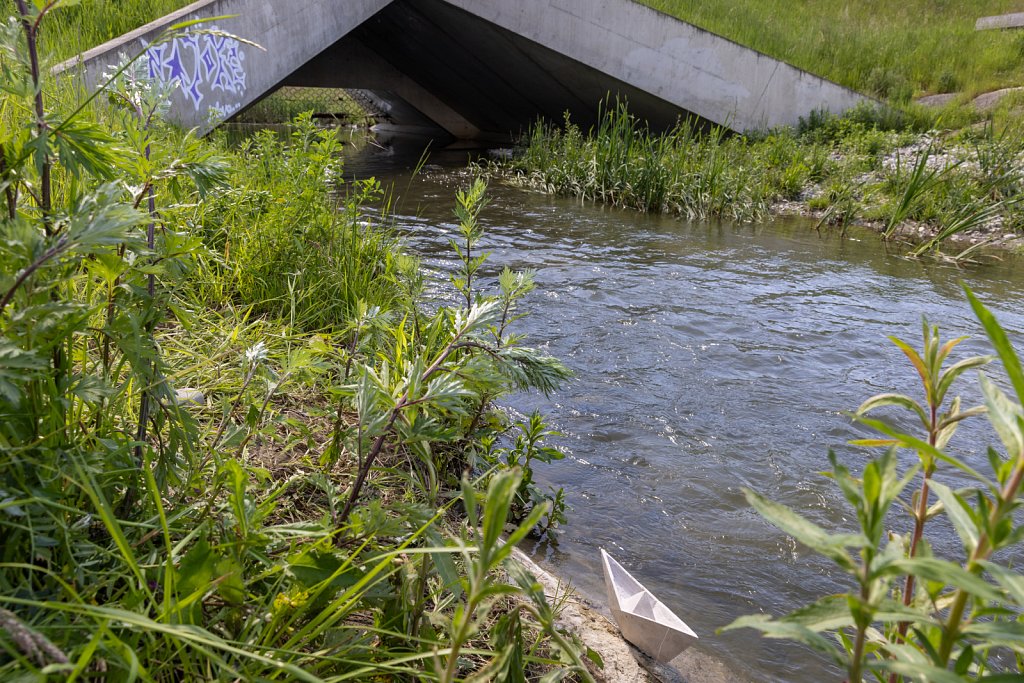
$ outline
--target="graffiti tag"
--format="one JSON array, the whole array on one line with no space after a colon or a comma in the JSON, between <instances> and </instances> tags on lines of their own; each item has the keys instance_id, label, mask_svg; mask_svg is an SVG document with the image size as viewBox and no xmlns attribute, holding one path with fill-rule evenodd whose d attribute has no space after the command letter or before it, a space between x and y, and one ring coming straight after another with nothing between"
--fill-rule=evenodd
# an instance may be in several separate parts
<instances>
[{"instance_id":1,"label":"graffiti tag","mask_svg":"<svg viewBox=\"0 0 1024 683\"><path fill-rule=\"evenodd\" d=\"M236 39L216 32L216 28L212 27L211 32L189 33L166 43L150 46L146 52L150 78L165 83L175 83L198 112L201 104L208 94L212 99L216 90L227 103L222 104L220 100L209 106L210 113L222 118L240 108L239 101L245 93L247 77L244 63L246 55L242 44Z\"/></svg>"}]
</instances>

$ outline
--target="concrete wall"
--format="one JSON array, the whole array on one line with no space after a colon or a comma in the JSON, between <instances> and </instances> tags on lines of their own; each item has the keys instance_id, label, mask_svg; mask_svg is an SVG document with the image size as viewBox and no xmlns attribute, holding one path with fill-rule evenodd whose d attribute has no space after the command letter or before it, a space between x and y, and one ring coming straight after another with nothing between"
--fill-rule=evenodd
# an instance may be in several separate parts
<instances>
[{"instance_id":1,"label":"concrete wall","mask_svg":"<svg viewBox=\"0 0 1024 683\"><path fill-rule=\"evenodd\" d=\"M152 76L165 80L177 79L180 84L173 96L171 118L184 126L208 129L255 101L273 89L293 71L388 4L392 0L286 0L203 0L85 53L59 66L58 70L76 74L86 88L93 89L122 55L133 56L152 44L143 59L148 65ZM191 34L153 45L154 41L169 27L182 21L237 15L193 27ZM200 34L201 29L217 29L256 43L258 47L223 36Z\"/></svg>"},{"instance_id":2,"label":"concrete wall","mask_svg":"<svg viewBox=\"0 0 1024 683\"><path fill-rule=\"evenodd\" d=\"M451 4L704 118L740 131L794 124L814 110L845 111L866 98L854 92L721 37L628 0L446 0Z\"/></svg>"},{"instance_id":3,"label":"concrete wall","mask_svg":"<svg viewBox=\"0 0 1024 683\"><path fill-rule=\"evenodd\" d=\"M1024 27L1024 13L1013 13L1009 14L979 18L976 23L976 30L987 30L1013 28L1019 28Z\"/></svg>"}]
</instances>

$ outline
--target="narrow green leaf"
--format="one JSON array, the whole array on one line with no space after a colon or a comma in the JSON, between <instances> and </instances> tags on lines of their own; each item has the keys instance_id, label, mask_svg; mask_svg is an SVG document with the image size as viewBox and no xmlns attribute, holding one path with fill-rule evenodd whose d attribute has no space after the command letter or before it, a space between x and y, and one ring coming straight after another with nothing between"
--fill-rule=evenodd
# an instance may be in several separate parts
<instances>
[{"instance_id":1,"label":"narrow green leaf","mask_svg":"<svg viewBox=\"0 0 1024 683\"><path fill-rule=\"evenodd\" d=\"M451 554L447 552L433 552L431 558L445 587L452 592L456 600L461 599L463 592L459 574ZM426 530L425 535L430 544L435 547L445 547L444 540L435 528L431 527Z\"/></svg>"},{"instance_id":2,"label":"narrow green leaf","mask_svg":"<svg viewBox=\"0 0 1024 683\"><path fill-rule=\"evenodd\" d=\"M168 31L175 32L182 31L187 28L205 23L217 22L235 18L240 15L235 14L228 14L224 15L219 15L211 17L207 17L183 21L172 25L167 28Z\"/></svg>"},{"instance_id":3,"label":"narrow green leaf","mask_svg":"<svg viewBox=\"0 0 1024 683\"><path fill-rule=\"evenodd\" d=\"M981 561L980 563L985 569L1008 594L1011 599L1019 606L1024 606L1024 575L990 561Z\"/></svg>"},{"instance_id":4,"label":"narrow green leaf","mask_svg":"<svg viewBox=\"0 0 1024 683\"><path fill-rule=\"evenodd\" d=\"M936 399L938 404L941 404L952 383L964 372L968 370L984 366L993 360L994 356L977 356L962 360L949 367L940 377L937 389Z\"/></svg>"},{"instance_id":5,"label":"narrow green leaf","mask_svg":"<svg viewBox=\"0 0 1024 683\"><path fill-rule=\"evenodd\" d=\"M834 630L853 625L854 621L845 596L837 595L830 595L822 598L813 603L800 608L779 619L780 622L790 622L817 632Z\"/></svg>"},{"instance_id":6,"label":"narrow green leaf","mask_svg":"<svg viewBox=\"0 0 1024 683\"><path fill-rule=\"evenodd\" d=\"M868 541L861 535L830 535L823 529L784 506L774 502L749 489L744 489L744 493L748 501L766 520L804 545L829 557L846 569L851 569L855 566L852 559L845 549L846 546L863 547Z\"/></svg>"},{"instance_id":7,"label":"narrow green leaf","mask_svg":"<svg viewBox=\"0 0 1024 683\"><path fill-rule=\"evenodd\" d=\"M1024 652L1024 623L1017 621L997 620L999 621L976 621L962 628L965 635L979 639L991 645L1001 645L1013 649L1018 652Z\"/></svg>"},{"instance_id":8,"label":"narrow green leaf","mask_svg":"<svg viewBox=\"0 0 1024 683\"><path fill-rule=\"evenodd\" d=\"M987 483L986 478L967 464L956 458L915 437L903 433L891 427L882 421L860 416L853 416L856 420L881 432L895 439L900 446L917 450L949 464L973 477L979 481Z\"/></svg>"},{"instance_id":9,"label":"narrow green leaf","mask_svg":"<svg viewBox=\"0 0 1024 683\"><path fill-rule=\"evenodd\" d=\"M483 524L483 538L482 547L491 548L496 548L499 542L502 531L506 522L514 494L518 487L521 480L521 473L518 467L497 473L489 484L484 505Z\"/></svg>"},{"instance_id":10,"label":"narrow green leaf","mask_svg":"<svg viewBox=\"0 0 1024 683\"><path fill-rule=\"evenodd\" d=\"M891 660L885 660L872 663L871 669L886 671L904 676L908 679L920 683L963 683L963 679L955 673L946 669L939 668L926 662L911 662Z\"/></svg>"},{"instance_id":11,"label":"narrow green leaf","mask_svg":"<svg viewBox=\"0 0 1024 683\"><path fill-rule=\"evenodd\" d=\"M896 575L911 574L922 579L939 582L951 587L962 589L974 596L985 600L998 601L1002 598L1000 591L980 577L967 571L960 566L951 562L929 557L900 558L890 562L884 568L884 575Z\"/></svg>"},{"instance_id":12,"label":"narrow green leaf","mask_svg":"<svg viewBox=\"0 0 1024 683\"><path fill-rule=\"evenodd\" d=\"M965 284L964 289L974 312L983 326L1007 373L1013 386L1019 402L1024 402L1024 370L1016 353L1005 332L995 317L973 293Z\"/></svg>"},{"instance_id":13,"label":"narrow green leaf","mask_svg":"<svg viewBox=\"0 0 1024 683\"><path fill-rule=\"evenodd\" d=\"M841 664L843 659L830 639L811 629L797 623L780 621L774 621L767 615L753 615L741 617L720 630L724 632L744 628L752 628L758 630L766 637L778 639L788 639L802 643L830 657L835 664Z\"/></svg>"},{"instance_id":14,"label":"narrow green leaf","mask_svg":"<svg viewBox=\"0 0 1024 683\"><path fill-rule=\"evenodd\" d=\"M881 407L890 406L897 406L905 408L915 413L919 418L926 430L930 427L929 420L925 410L915 401L911 398L905 395L896 393L884 393L872 397L866 400L856 411L856 415L863 415L870 411Z\"/></svg>"},{"instance_id":15,"label":"narrow green leaf","mask_svg":"<svg viewBox=\"0 0 1024 683\"><path fill-rule=\"evenodd\" d=\"M969 556L977 546L979 537L979 531L976 526L969 507L963 498L946 486L938 482L932 481L931 488L943 504L947 515L950 519Z\"/></svg>"},{"instance_id":16,"label":"narrow green leaf","mask_svg":"<svg viewBox=\"0 0 1024 683\"><path fill-rule=\"evenodd\" d=\"M888 337L907 357L918 372L921 378L926 387L929 382L927 369L920 355L907 343L894 336Z\"/></svg>"},{"instance_id":17,"label":"narrow green leaf","mask_svg":"<svg viewBox=\"0 0 1024 683\"><path fill-rule=\"evenodd\" d=\"M1016 461L1024 454L1024 435L1021 431L1020 420L1024 415L1021 406L1012 401L983 373L979 371L979 380L982 392L988 412L988 418L1004 445L1010 459Z\"/></svg>"}]
</instances>

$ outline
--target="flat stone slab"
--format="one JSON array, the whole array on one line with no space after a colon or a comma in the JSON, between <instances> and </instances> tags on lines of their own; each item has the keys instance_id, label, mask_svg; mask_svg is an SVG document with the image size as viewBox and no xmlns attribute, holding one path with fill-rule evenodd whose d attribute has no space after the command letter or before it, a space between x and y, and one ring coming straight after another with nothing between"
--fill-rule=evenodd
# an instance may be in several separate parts
<instances>
[{"instance_id":1,"label":"flat stone slab","mask_svg":"<svg viewBox=\"0 0 1024 683\"><path fill-rule=\"evenodd\" d=\"M976 23L976 30L985 30L1015 28L1024 27L1024 13L1013 13L1009 14L979 18Z\"/></svg>"},{"instance_id":2,"label":"flat stone slab","mask_svg":"<svg viewBox=\"0 0 1024 683\"><path fill-rule=\"evenodd\" d=\"M916 103L926 107L941 108L953 101L959 95L956 93L942 93L917 98Z\"/></svg>"},{"instance_id":3,"label":"flat stone slab","mask_svg":"<svg viewBox=\"0 0 1024 683\"><path fill-rule=\"evenodd\" d=\"M973 100L973 104L976 110L984 113L992 110L996 108L1003 98L1012 94L1024 91L1024 87L1012 87L998 90L982 94Z\"/></svg>"}]
</instances>

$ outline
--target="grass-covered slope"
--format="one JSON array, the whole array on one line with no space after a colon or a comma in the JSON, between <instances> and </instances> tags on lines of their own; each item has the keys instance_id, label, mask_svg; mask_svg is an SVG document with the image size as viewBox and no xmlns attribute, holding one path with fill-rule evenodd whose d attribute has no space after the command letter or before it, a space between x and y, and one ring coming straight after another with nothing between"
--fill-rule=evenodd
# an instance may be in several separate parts
<instances>
[{"instance_id":1,"label":"grass-covered slope","mask_svg":"<svg viewBox=\"0 0 1024 683\"><path fill-rule=\"evenodd\" d=\"M977 17L1024 11L1022 0L837 0L642 0L643 3L797 66L863 92L897 100L928 93L963 91L972 94L1024 83L1024 33L1012 31L974 31Z\"/></svg>"},{"instance_id":2,"label":"grass-covered slope","mask_svg":"<svg viewBox=\"0 0 1024 683\"><path fill-rule=\"evenodd\" d=\"M45 24L41 33L42 44L46 52L58 58L67 58L103 43L190 4L191 0L84 0L79 3L62 5L60 12L53 15L53 19Z\"/></svg>"}]
</instances>

